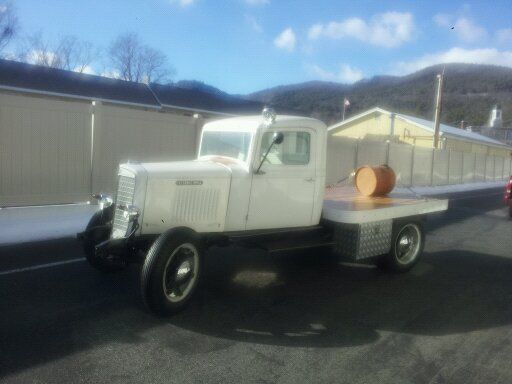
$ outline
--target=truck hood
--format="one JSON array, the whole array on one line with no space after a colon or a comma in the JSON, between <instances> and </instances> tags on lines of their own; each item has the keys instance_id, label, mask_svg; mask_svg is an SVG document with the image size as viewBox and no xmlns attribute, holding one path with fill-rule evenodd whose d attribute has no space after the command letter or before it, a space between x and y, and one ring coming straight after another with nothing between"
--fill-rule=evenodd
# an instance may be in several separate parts
<instances>
[{"instance_id":1,"label":"truck hood","mask_svg":"<svg viewBox=\"0 0 512 384\"><path fill-rule=\"evenodd\" d=\"M231 170L226 166L212 161L204 160L195 160L191 161L178 161L172 162L144 163L140 164L149 179L172 179L195 180L200 180L203 178L213 179L211 178L230 178L231 174Z\"/></svg>"}]
</instances>

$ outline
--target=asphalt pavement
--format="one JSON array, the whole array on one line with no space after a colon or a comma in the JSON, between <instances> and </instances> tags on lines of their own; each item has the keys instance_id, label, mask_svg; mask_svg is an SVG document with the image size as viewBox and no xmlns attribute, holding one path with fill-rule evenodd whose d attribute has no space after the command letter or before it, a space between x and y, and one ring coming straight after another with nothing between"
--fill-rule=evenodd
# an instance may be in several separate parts
<instances>
[{"instance_id":1,"label":"asphalt pavement","mask_svg":"<svg viewBox=\"0 0 512 384\"><path fill-rule=\"evenodd\" d=\"M315 252L271 256L259 251L239 249L215 250L207 254L204 281L192 303L183 313L167 319L158 318L147 312L140 298L137 265L117 274L102 274L89 267L77 242L69 239L0 247L0 383L136 383L145 382L168 383L316 383L512 383L512 223L501 200L502 190L487 190L453 194L449 212L432 216L427 223L427 242L423 260L407 274L388 274L370 266L340 265L336 267L315 261Z\"/></svg>"}]
</instances>

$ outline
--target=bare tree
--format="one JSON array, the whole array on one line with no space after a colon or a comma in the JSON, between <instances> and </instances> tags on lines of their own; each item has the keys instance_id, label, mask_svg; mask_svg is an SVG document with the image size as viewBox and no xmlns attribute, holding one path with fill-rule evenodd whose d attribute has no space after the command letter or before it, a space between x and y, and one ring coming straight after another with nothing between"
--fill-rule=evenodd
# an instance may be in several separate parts
<instances>
[{"instance_id":1,"label":"bare tree","mask_svg":"<svg viewBox=\"0 0 512 384\"><path fill-rule=\"evenodd\" d=\"M147 83L154 82L169 82L173 71L171 67L168 63L166 55L160 51L141 42L137 34L133 33L126 33L116 38L112 43L108 51L110 68L110 73L114 73L120 78L130 81Z\"/></svg>"},{"instance_id":2,"label":"bare tree","mask_svg":"<svg viewBox=\"0 0 512 384\"><path fill-rule=\"evenodd\" d=\"M54 68L69 70L81 73L88 69L90 65L97 56L97 51L90 42L80 40L74 36L63 36L55 43L45 40L41 33L39 33L28 37L24 46L18 58L22 61Z\"/></svg>"},{"instance_id":3,"label":"bare tree","mask_svg":"<svg viewBox=\"0 0 512 384\"><path fill-rule=\"evenodd\" d=\"M87 41L82 41L74 36L63 36L60 40L56 48L56 54L59 58L63 69L71 70L82 73L87 69L97 56L98 52L94 47L93 44Z\"/></svg>"},{"instance_id":4,"label":"bare tree","mask_svg":"<svg viewBox=\"0 0 512 384\"><path fill-rule=\"evenodd\" d=\"M15 13L15 10L11 3L7 3L0 6L0 52L4 51L3 50L16 34L19 26L17 17Z\"/></svg>"}]
</instances>

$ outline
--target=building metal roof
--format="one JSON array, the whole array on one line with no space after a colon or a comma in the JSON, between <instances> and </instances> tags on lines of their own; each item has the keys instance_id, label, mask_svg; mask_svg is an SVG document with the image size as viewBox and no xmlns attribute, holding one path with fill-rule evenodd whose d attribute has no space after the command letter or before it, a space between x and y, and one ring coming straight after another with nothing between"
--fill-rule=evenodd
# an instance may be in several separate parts
<instances>
[{"instance_id":1,"label":"building metal roof","mask_svg":"<svg viewBox=\"0 0 512 384\"><path fill-rule=\"evenodd\" d=\"M127 81L116 79L35 65L8 60L0 59L0 89L86 100L91 100L159 109L165 107L217 114L237 115L259 113L263 107L262 103L246 100L229 95L221 95L196 89L183 88L171 85L148 84Z\"/></svg>"},{"instance_id":2,"label":"building metal roof","mask_svg":"<svg viewBox=\"0 0 512 384\"><path fill-rule=\"evenodd\" d=\"M512 149L511 147L501 142L477 133L465 130L444 124L440 124L440 136L453 137L468 141L489 145L509 148ZM378 113L390 115L392 112L376 107L361 113L343 121L335 124L328 128L329 131L338 129L354 121L373 113ZM434 122L424 119L408 115L397 113L395 113L395 117L399 118L414 124L430 132L434 133Z\"/></svg>"},{"instance_id":3,"label":"building metal roof","mask_svg":"<svg viewBox=\"0 0 512 384\"><path fill-rule=\"evenodd\" d=\"M220 95L200 90L187 88L182 88L170 85L164 85L151 83L150 87L162 106L172 108L184 108L199 111L214 112L231 115L249 114L260 113L263 107L263 103L246 100L229 95Z\"/></svg>"},{"instance_id":4,"label":"building metal roof","mask_svg":"<svg viewBox=\"0 0 512 384\"><path fill-rule=\"evenodd\" d=\"M7 60L0 60L0 88L35 93L67 97L111 102L125 104L138 105L147 107L160 108L159 104L149 88L145 84L80 73Z\"/></svg>"}]
</instances>

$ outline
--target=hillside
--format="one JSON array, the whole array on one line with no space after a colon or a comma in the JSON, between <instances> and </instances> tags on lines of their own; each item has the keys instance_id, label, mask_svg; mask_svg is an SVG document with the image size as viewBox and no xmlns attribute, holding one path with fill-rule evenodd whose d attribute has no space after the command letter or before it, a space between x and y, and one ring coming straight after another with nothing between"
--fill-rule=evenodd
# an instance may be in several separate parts
<instances>
[{"instance_id":1,"label":"hillside","mask_svg":"<svg viewBox=\"0 0 512 384\"><path fill-rule=\"evenodd\" d=\"M433 66L406 76L379 76L363 80L351 85L317 81L276 87L246 95L249 99L261 101L270 104L277 110L295 110L307 115L319 118L328 123L340 120L343 97L349 98L351 105L347 112L347 117L376 106L429 119L433 117L436 74L442 71L442 66ZM512 68L485 65L463 64L447 64L445 71L445 88L443 104L442 122L456 126L463 120L470 125L483 125L487 122L490 110L494 104L501 104L503 111L503 120L512 126Z\"/></svg>"}]
</instances>

